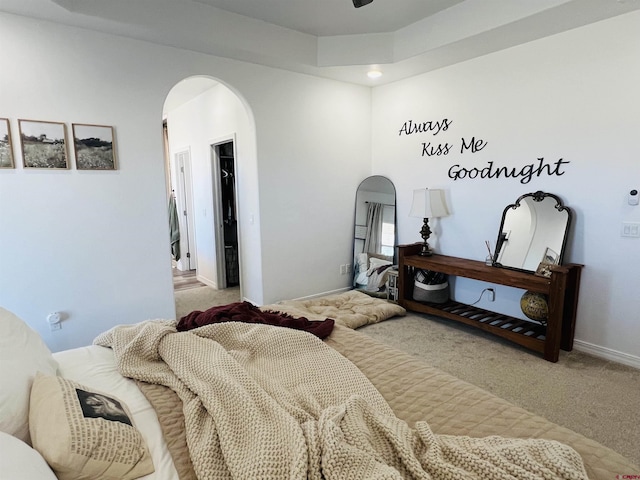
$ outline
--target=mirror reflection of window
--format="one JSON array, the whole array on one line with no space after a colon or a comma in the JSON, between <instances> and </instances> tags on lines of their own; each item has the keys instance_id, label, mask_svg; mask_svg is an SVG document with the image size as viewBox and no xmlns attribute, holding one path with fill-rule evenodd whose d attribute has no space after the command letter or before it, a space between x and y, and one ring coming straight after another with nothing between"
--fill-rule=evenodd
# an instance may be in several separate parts
<instances>
[{"instance_id":1,"label":"mirror reflection of window","mask_svg":"<svg viewBox=\"0 0 640 480\"><path fill-rule=\"evenodd\" d=\"M387 256L394 256L395 240L395 206L386 205L383 210L381 240L381 249L380 253Z\"/></svg>"}]
</instances>

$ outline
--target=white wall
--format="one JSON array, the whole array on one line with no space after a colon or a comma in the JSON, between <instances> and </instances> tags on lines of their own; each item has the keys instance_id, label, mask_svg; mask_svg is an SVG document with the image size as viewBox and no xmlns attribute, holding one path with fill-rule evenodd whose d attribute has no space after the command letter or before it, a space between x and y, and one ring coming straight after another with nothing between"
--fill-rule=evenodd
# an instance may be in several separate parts
<instances>
[{"instance_id":1,"label":"white wall","mask_svg":"<svg viewBox=\"0 0 640 480\"><path fill-rule=\"evenodd\" d=\"M541 190L557 194L575 211L573 231L565 261L584 264L578 312L576 338L581 348L640 365L640 324L637 320L640 307L637 284L640 261L640 239L621 238L621 224L625 221L640 221L640 207L627 205L626 193L640 187L640 88L640 13L633 13L375 89L373 95L373 155L374 173L391 177L398 190L399 243L419 242L420 221L408 217L412 190L419 187L446 188L454 214L436 224L433 246L442 253L480 260L486 257L485 239L495 244L503 208L524 193ZM453 180L447 173L452 165L482 168L491 160L496 166L521 167L536 162L540 156L552 164L561 158L570 163L563 166L564 176L542 175L525 184L514 178ZM518 302L522 291L497 286L495 304L483 302L479 306L520 314ZM452 121L446 132L398 135L404 123L444 120ZM485 284L457 279L455 297L462 302L475 302ZM422 143L453 144L448 155L422 156ZM487 146L475 153L460 153L461 138L487 141Z\"/></svg>"},{"instance_id":2,"label":"white wall","mask_svg":"<svg viewBox=\"0 0 640 480\"><path fill-rule=\"evenodd\" d=\"M254 107L259 157L261 239L263 252L264 303L334 291L351 285L350 275L340 275L340 264L352 263L353 233L356 188L371 172L371 98L369 89L310 77L303 82L297 77L274 70L256 81L264 99L260 105Z\"/></svg>"},{"instance_id":3,"label":"white wall","mask_svg":"<svg viewBox=\"0 0 640 480\"><path fill-rule=\"evenodd\" d=\"M69 129L72 122L114 125L119 168L112 172L24 170L18 148L14 149L19 168L0 173L0 249L5 251L0 268L0 303L30 323L54 350L89 343L97 333L117 323L128 323L151 317L171 317L174 309L168 248L168 227L165 197L160 120L163 92L167 90L166 80L161 81L162 63L141 61L154 55L152 46L142 44L136 49L129 48L128 42L114 38L107 47L103 37L10 16L2 15L0 19L0 42L7 50L3 64L17 66L0 70L0 102L3 116L10 118L15 147L19 145L17 118L65 122ZM52 311L61 311L66 317L61 331L50 333L44 317Z\"/></svg>"},{"instance_id":4,"label":"white wall","mask_svg":"<svg viewBox=\"0 0 640 480\"><path fill-rule=\"evenodd\" d=\"M161 127L162 108L169 90L181 80L193 75L209 75L234 88L253 113L256 129L257 192L245 208L261 220L242 234L257 249L247 249L253 256L243 262L249 278L245 285L256 287L244 295L258 303L270 303L280 299L304 296L347 286L350 279L339 275L338 265L350 262L354 196L358 183L370 173L370 89L142 42L0 13L0 42L6 49L2 64L16 67L0 69L0 114L11 119L14 142L18 143L17 118L114 125L120 166L116 172L28 171L21 168L0 172L0 250L4 253L0 265L0 304L19 315L38 331L53 351L89 343L95 335L117 323L128 323L156 317L174 317ZM44 319L51 311L62 311L68 316L60 331L50 333Z\"/></svg>"}]
</instances>

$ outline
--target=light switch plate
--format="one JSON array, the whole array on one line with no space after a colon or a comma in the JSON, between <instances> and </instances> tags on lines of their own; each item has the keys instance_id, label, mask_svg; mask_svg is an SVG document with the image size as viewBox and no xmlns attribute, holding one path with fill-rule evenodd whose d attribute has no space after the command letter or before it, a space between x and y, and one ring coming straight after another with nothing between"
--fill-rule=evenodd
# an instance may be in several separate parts
<instances>
[{"instance_id":1,"label":"light switch plate","mask_svg":"<svg viewBox=\"0 0 640 480\"><path fill-rule=\"evenodd\" d=\"M622 222L622 228L621 237L631 237L635 238L640 237L640 223L634 222Z\"/></svg>"}]
</instances>

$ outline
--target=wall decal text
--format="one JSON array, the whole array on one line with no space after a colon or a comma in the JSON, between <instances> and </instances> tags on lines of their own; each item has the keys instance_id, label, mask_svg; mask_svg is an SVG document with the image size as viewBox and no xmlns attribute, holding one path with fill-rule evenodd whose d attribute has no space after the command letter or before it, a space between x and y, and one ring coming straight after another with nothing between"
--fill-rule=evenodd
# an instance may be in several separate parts
<instances>
[{"instance_id":1,"label":"wall decal text","mask_svg":"<svg viewBox=\"0 0 640 480\"><path fill-rule=\"evenodd\" d=\"M460 153L463 154L467 150L471 150L471 153L475 153L482 150L487 146L488 142L481 139L476 140L474 136L467 144L464 138L461 139L462 143Z\"/></svg>"},{"instance_id":2,"label":"wall decal text","mask_svg":"<svg viewBox=\"0 0 640 480\"><path fill-rule=\"evenodd\" d=\"M404 133L405 135L409 135L417 133L426 133L433 132L434 137L441 131L447 131L449 127L453 122L445 118L439 121L415 122L411 120L405 122L399 131L400 136Z\"/></svg>"},{"instance_id":3,"label":"wall decal text","mask_svg":"<svg viewBox=\"0 0 640 480\"><path fill-rule=\"evenodd\" d=\"M571 162L561 158L554 163L545 161L544 157L538 157L536 162L520 167L496 167L493 161L488 161L485 167L464 167L459 164L452 165L448 171L448 177L454 180L470 179L519 178L522 185L530 182L532 178L544 175L553 176L561 176L565 174L564 167ZM440 120L432 120L421 122L410 120L404 122L399 130L397 135L429 134L435 136L442 132L447 132L453 123L451 119L445 118ZM437 157L446 156L455 151L455 143L441 142L434 143L430 142L422 142L422 157ZM481 138L474 136L469 139L464 137L460 139L459 154L476 154L486 148L489 142Z\"/></svg>"},{"instance_id":4,"label":"wall decal text","mask_svg":"<svg viewBox=\"0 0 640 480\"><path fill-rule=\"evenodd\" d=\"M450 151L453 145L448 143L443 144L433 145L429 141L429 143L422 143L423 149L422 156L436 156L447 155Z\"/></svg>"},{"instance_id":5,"label":"wall decal text","mask_svg":"<svg viewBox=\"0 0 640 480\"><path fill-rule=\"evenodd\" d=\"M461 167L458 164L451 166L448 172L448 176L454 180L466 178L474 179L477 178L498 178L502 177L509 178L520 178L520 183L527 184L535 176L539 177L544 173L550 176L554 175L558 176L562 176L565 172L561 170L562 166L571 162L560 159L552 164L545 162L544 158L538 158L538 164L533 163L525 166L519 169L516 167L494 167L494 161L487 161L488 166L481 169L475 167L470 169ZM551 167L555 164L555 168Z\"/></svg>"}]
</instances>

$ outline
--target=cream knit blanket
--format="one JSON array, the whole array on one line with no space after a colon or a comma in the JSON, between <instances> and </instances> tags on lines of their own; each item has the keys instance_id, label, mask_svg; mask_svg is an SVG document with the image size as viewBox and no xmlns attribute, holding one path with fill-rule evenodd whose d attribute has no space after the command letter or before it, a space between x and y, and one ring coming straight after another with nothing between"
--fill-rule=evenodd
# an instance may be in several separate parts
<instances>
[{"instance_id":1,"label":"cream knit blanket","mask_svg":"<svg viewBox=\"0 0 640 480\"><path fill-rule=\"evenodd\" d=\"M113 348L121 375L167 386L176 392L183 402L187 440L195 471L199 479L444 479L587 479L580 456L571 448L557 442L537 439L526 440L489 437L480 439L434 435L425 422L418 422L413 429L397 418L372 384L353 364L311 334L286 328L233 322L211 325L178 334L172 321L148 321L137 325L117 327L97 337L94 343Z\"/></svg>"}]
</instances>

